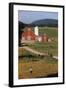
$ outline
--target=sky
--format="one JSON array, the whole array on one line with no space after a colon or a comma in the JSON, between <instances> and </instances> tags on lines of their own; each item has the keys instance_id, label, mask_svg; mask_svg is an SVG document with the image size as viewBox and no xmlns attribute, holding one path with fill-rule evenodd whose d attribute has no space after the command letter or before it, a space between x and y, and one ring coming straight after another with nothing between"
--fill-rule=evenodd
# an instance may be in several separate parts
<instances>
[{"instance_id":1,"label":"sky","mask_svg":"<svg viewBox=\"0 0 66 90\"><path fill-rule=\"evenodd\" d=\"M50 12L38 11L27 11L19 10L18 13L18 20L24 23L29 24L33 22L34 21L44 19L57 19L58 21L58 13L56 12Z\"/></svg>"}]
</instances>

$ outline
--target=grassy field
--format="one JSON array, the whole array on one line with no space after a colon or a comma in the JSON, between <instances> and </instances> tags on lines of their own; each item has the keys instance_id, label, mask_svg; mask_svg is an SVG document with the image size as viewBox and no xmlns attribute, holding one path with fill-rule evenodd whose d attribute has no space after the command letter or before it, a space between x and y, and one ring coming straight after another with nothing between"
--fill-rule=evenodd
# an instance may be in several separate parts
<instances>
[{"instance_id":1,"label":"grassy field","mask_svg":"<svg viewBox=\"0 0 66 90\"><path fill-rule=\"evenodd\" d=\"M41 43L37 42L33 44L30 45L30 47L37 50L41 52L48 52L50 54L54 54L52 55L58 56L58 28L56 27L39 27L39 35L41 35L45 34L50 38L54 38L55 40L50 43L48 42Z\"/></svg>"},{"instance_id":2,"label":"grassy field","mask_svg":"<svg viewBox=\"0 0 66 90\"><path fill-rule=\"evenodd\" d=\"M46 42L42 43L36 42L28 45L28 47L29 47L35 50L40 52L47 53L50 55L48 56L38 56L30 52L23 49L24 48L19 48L18 51L19 55L18 66L18 78L20 79L33 78L46 77L51 74L55 74L58 73L58 60L52 58L51 55L54 56L58 56L58 40L57 42L58 36L58 32L57 28L53 27L54 28L48 27L39 27L39 32L41 36L44 32L45 33L49 36L48 37L54 38L57 40L55 41L50 42L52 43ZM31 74L29 71L29 70L31 67L33 71Z\"/></svg>"},{"instance_id":3,"label":"grassy field","mask_svg":"<svg viewBox=\"0 0 66 90\"><path fill-rule=\"evenodd\" d=\"M57 42L53 42L49 43L50 42L41 43L37 42L28 46L38 51L42 52L46 53L44 52L57 56L58 54L58 43Z\"/></svg>"},{"instance_id":4,"label":"grassy field","mask_svg":"<svg viewBox=\"0 0 66 90\"><path fill-rule=\"evenodd\" d=\"M19 57L19 61L22 60L23 62L27 62L34 61L42 60L47 62L47 61L51 63L56 62L54 61L58 61L56 60L49 55L48 56L44 56L36 55L30 52L25 50L26 49L20 48L19 49L20 54Z\"/></svg>"},{"instance_id":5,"label":"grassy field","mask_svg":"<svg viewBox=\"0 0 66 90\"><path fill-rule=\"evenodd\" d=\"M42 61L33 61L27 62L19 61L19 65L18 63L19 67L18 72L19 70L18 77L20 79L33 78L46 77L51 74L56 74L58 71L58 66L57 62L55 63L51 63L44 61L40 60ZM29 71L29 70L31 66L33 71L31 74Z\"/></svg>"},{"instance_id":6,"label":"grassy field","mask_svg":"<svg viewBox=\"0 0 66 90\"><path fill-rule=\"evenodd\" d=\"M39 33L40 35L45 34L49 36L50 37L52 37L57 38L58 36L58 28L54 27L39 27Z\"/></svg>"},{"instance_id":7,"label":"grassy field","mask_svg":"<svg viewBox=\"0 0 66 90\"><path fill-rule=\"evenodd\" d=\"M21 51L18 63L18 68L19 66L18 71L18 77L19 79L32 78L45 77L49 76L47 75L58 73L58 60L51 58L53 57L47 56L49 57L45 56L44 57L35 55L34 54L27 51L23 49L19 49L20 53ZM32 75L29 71L30 67L32 67L33 73L32 71Z\"/></svg>"}]
</instances>

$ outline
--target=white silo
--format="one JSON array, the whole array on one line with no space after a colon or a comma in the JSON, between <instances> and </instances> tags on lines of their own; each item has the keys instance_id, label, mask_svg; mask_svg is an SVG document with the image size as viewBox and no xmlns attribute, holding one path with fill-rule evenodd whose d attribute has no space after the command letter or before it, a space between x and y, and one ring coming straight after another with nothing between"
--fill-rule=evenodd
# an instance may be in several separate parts
<instances>
[{"instance_id":1,"label":"white silo","mask_svg":"<svg viewBox=\"0 0 66 90\"><path fill-rule=\"evenodd\" d=\"M39 30L37 25L34 29L35 35L39 36L37 35L39 35L38 29Z\"/></svg>"}]
</instances>

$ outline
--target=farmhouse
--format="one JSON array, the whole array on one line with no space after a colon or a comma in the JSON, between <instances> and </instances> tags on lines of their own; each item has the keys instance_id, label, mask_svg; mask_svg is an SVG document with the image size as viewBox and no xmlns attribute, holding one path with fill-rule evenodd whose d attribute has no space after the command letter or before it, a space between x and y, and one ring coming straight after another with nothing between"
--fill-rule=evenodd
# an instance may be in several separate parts
<instances>
[{"instance_id":1,"label":"farmhouse","mask_svg":"<svg viewBox=\"0 0 66 90\"><path fill-rule=\"evenodd\" d=\"M28 26L24 28L24 31L21 36L21 43L29 43L30 42L31 43L36 41L43 42L47 42L48 40L48 38L46 34L42 35L39 35L39 30L37 25L34 29L34 33L31 26Z\"/></svg>"}]
</instances>

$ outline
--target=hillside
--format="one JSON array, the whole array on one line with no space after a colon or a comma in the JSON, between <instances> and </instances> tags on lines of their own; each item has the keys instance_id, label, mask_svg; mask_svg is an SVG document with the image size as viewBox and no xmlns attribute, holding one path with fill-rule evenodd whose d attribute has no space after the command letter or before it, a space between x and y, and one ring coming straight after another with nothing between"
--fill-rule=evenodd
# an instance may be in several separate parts
<instances>
[{"instance_id":1,"label":"hillside","mask_svg":"<svg viewBox=\"0 0 66 90\"><path fill-rule=\"evenodd\" d=\"M43 20L38 20L33 22L29 24L24 23L20 21L19 21L18 25L19 23L19 28L24 28L26 26L34 26L32 27L37 26L44 26L53 27L57 27L58 25L58 20L52 19L41 19Z\"/></svg>"},{"instance_id":2,"label":"hillside","mask_svg":"<svg viewBox=\"0 0 66 90\"><path fill-rule=\"evenodd\" d=\"M52 19L41 19L43 20L38 20L31 23L32 26L44 26L57 27L58 25L58 20Z\"/></svg>"}]
</instances>

